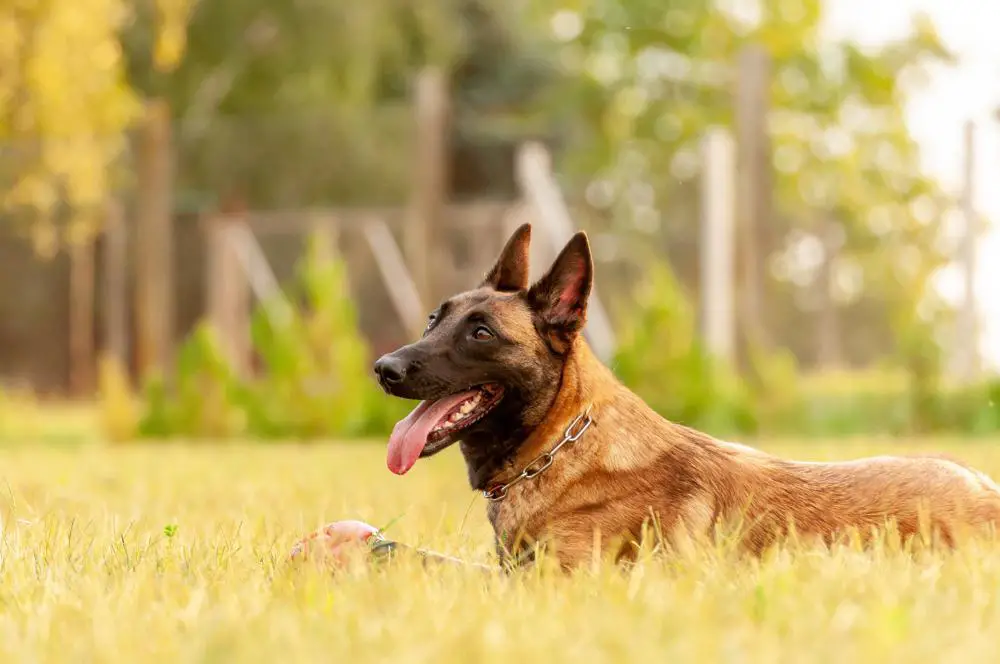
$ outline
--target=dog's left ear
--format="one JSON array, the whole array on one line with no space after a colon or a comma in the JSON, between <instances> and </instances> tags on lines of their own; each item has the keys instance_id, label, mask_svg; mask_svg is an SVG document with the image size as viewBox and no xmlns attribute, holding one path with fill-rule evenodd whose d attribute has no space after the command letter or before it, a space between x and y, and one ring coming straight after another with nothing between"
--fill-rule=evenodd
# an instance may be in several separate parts
<instances>
[{"instance_id":1,"label":"dog's left ear","mask_svg":"<svg viewBox=\"0 0 1000 664\"><path fill-rule=\"evenodd\" d=\"M588 300L593 285L593 262L589 242L585 232L581 231L575 234L563 249L547 273L538 280L527 293L527 299L536 316L536 323L542 335L556 353L563 354L569 349L576 336L585 326Z\"/></svg>"},{"instance_id":2,"label":"dog's left ear","mask_svg":"<svg viewBox=\"0 0 1000 664\"><path fill-rule=\"evenodd\" d=\"M529 269L531 229L531 224L525 223L515 230L502 250L496 263L486 275L480 286L489 286L499 291L521 291L527 289L529 282Z\"/></svg>"}]
</instances>

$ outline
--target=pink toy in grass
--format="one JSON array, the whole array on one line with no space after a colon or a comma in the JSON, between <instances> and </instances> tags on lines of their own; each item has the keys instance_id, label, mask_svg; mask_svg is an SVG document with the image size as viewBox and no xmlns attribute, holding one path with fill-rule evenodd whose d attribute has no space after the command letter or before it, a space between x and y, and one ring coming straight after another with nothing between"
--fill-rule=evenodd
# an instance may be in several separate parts
<instances>
[{"instance_id":1,"label":"pink toy in grass","mask_svg":"<svg viewBox=\"0 0 1000 664\"><path fill-rule=\"evenodd\" d=\"M359 520L343 520L328 524L310 534L295 544L290 555L292 559L320 558L327 562L343 565L353 553L366 548L381 537L377 528Z\"/></svg>"}]
</instances>

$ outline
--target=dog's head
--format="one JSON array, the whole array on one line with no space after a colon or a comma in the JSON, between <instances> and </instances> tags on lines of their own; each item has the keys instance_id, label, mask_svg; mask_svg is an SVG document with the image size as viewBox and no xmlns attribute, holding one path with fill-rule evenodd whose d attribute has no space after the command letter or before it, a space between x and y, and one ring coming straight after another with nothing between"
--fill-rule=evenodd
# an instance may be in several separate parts
<instances>
[{"instance_id":1,"label":"dog's head","mask_svg":"<svg viewBox=\"0 0 1000 664\"><path fill-rule=\"evenodd\" d=\"M390 438L387 464L394 473L405 474L420 457L429 457L461 439L466 457L505 454L541 421L558 391L566 358L585 325L587 304L593 281L593 264L587 236L580 231L569 241L546 274L529 287L529 264L530 224L516 229L480 286L447 299L431 313L422 338L377 359L374 370L380 384L390 395L422 401L406 418L397 423Z\"/></svg>"}]
</instances>

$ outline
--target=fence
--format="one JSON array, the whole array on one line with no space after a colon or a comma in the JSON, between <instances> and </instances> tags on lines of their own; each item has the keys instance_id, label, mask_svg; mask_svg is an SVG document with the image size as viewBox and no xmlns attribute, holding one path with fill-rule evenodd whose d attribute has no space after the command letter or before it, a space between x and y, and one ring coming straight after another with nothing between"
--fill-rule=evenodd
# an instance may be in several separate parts
<instances>
[{"instance_id":1,"label":"fence","mask_svg":"<svg viewBox=\"0 0 1000 664\"><path fill-rule=\"evenodd\" d=\"M270 298L291 275L311 230L322 230L347 265L363 331L376 354L411 338L431 306L442 297L476 283L514 226L527 219L536 222L532 264L535 277L576 227L587 229L593 240L599 279L587 334L601 355L609 357L639 273L636 255L667 260L698 306L703 340L718 355L745 360L745 345L756 341L788 348L805 365L870 363L893 344L877 296L847 309L831 299L838 245L835 222L808 239L821 243L823 259L810 288L778 293L768 272L789 212L774 201L766 90L771 74L761 52L749 48L737 65L733 130L714 128L704 135L690 175L678 179L653 217L662 228L646 229L643 214L616 220L616 211L595 204L593 190L559 181L542 145L523 138L489 146L491 169L475 168L468 145L456 146L448 93L438 72L425 72L410 109L391 108L350 127L366 127L358 148L351 132L325 117L220 121L207 128L173 126L162 105L150 103L146 122L135 131L125 168L129 176L102 213L108 222L94 242L41 263L32 256L26 239L0 236L0 382L28 384L40 391L85 394L93 390L95 355L103 350L123 359L134 377L170 361L173 349L201 318L209 318L223 331L241 365L250 366L246 338L247 310L254 298ZM963 325L969 328L973 307L967 307ZM348 180L366 185L351 191ZM500 173L484 180L475 173ZM380 192L383 205L370 204Z\"/></svg>"}]
</instances>

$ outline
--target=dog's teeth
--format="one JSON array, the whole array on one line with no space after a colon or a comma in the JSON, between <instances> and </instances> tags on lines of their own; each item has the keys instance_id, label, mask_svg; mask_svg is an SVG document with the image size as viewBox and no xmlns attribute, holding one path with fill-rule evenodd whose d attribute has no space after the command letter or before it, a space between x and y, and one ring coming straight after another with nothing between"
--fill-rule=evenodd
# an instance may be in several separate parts
<instances>
[{"instance_id":1,"label":"dog's teeth","mask_svg":"<svg viewBox=\"0 0 1000 664\"><path fill-rule=\"evenodd\" d=\"M471 400L463 403L460 409L461 414L466 414L470 412L475 406L475 401Z\"/></svg>"},{"instance_id":2,"label":"dog's teeth","mask_svg":"<svg viewBox=\"0 0 1000 664\"><path fill-rule=\"evenodd\" d=\"M456 422L463 418L463 414L460 412L455 412L449 417L450 422Z\"/></svg>"}]
</instances>

